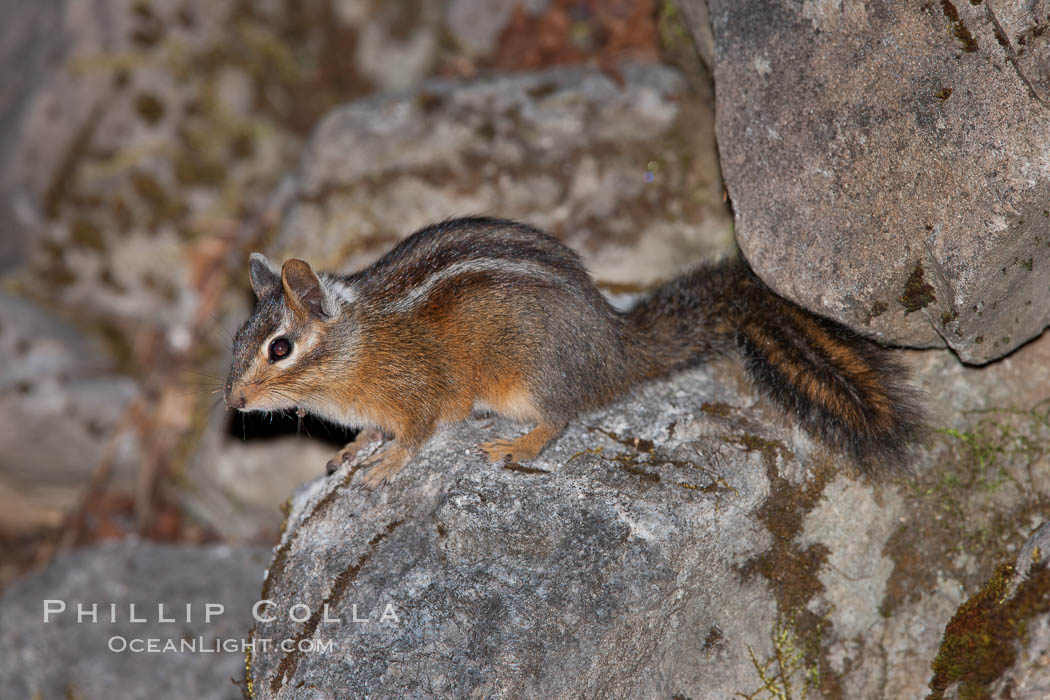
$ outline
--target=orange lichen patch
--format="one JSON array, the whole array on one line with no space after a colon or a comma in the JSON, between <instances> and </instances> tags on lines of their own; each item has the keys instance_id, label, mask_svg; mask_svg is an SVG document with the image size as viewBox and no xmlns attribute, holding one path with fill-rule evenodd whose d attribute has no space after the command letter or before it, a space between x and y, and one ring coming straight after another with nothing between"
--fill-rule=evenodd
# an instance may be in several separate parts
<instances>
[{"instance_id":1,"label":"orange lichen patch","mask_svg":"<svg viewBox=\"0 0 1050 700\"><path fill-rule=\"evenodd\" d=\"M501 35L492 62L494 67L501 70L529 70L556 65L580 63L592 58L602 65L612 65L618 60L625 57L653 60L659 55L659 35L655 0L555 0L545 12L531 16L519 5Z\"/></svg>"}]
</instances>

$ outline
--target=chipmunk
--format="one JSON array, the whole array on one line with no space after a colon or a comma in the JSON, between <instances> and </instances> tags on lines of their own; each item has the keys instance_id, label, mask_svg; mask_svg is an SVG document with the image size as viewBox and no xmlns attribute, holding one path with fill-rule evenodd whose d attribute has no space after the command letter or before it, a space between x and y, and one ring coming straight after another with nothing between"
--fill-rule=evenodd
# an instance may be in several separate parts
<instances>
[{"instance_id":1,"label":"chipmunk","mask_svg":"<svg viewBox=\"0 0 1050 700\"><path fill-rule=\"evenodd\" d=\"M236 335L232 365L224 396L227 406L244 411L307 410L347 427L376 427L396 441L371 461L363 479L373 487L397 473L424 445L440 424L466 419L477 408L536 426L523 436L481 444L491 461L534 459L576 416L614 401L640 382L698 365L717 355L739 355L752 383L832 450L847 454L867 474L903 469L923 423L915 392L906 385L906 374L882 347L835 322L817 316L774 294L741 260L703 265L665 284L624 313L613 308L594 285L577 254L551 236L525 224L490 218L461 218L426 227L403 240L376 263L352 275L317 272L304 260L289 259L279 271L261 254L250 255L250 282L258 301L253 313Z\"/></svg>"}]
</instances>

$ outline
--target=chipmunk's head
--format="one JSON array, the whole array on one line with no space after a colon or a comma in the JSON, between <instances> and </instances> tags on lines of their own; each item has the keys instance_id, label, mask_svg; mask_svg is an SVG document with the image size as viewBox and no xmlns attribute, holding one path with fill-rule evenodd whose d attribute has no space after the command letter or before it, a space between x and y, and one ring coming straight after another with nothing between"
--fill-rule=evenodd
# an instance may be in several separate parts
<instances>
[{"instance_id":1,"label":"chipmunk's head","mask_svg":"<svg viewBox=\"0 0 1050 700\"><path fill-rule=\"evenodd\" d=\"M346 288L332 289L338 283L320 276L303 260L289 259L279 272L262 254L252 253L249 266L251 286L258 300L254 312L235 335L231 369L225 386L224 399L227 406L246 411L274 411L300 406L310 408L319 387L325 386L325 375L331 376L333 359L339 356L337 343L346 344L347 339L333 338L333 328L348 302Z\"/></svg>"}]
</instances>

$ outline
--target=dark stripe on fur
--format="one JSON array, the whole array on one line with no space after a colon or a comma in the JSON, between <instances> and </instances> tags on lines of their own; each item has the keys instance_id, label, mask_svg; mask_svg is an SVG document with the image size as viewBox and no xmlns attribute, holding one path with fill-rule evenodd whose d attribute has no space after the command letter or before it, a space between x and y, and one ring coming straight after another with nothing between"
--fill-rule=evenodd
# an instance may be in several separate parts
<instances>
[{"instance_id":1,"label":"dark stripe on fur","mask_svg":"<svg viewBox=\"0 0 1050 700\"><path fill-rule=\"evenodd\" d=\"M907 385L907 373L884 348L833 321L817 317L771 292L742 262L735 261L697 268L665 285L625 315L636 346L633 353L642 369L640 380L700 363L714 354L739 354L754 385L799 421L806 430L833 449L845 454L868 474L901 471L907 467L913 445L925 430L917 393Z\"/></svg>"}]
</instances>

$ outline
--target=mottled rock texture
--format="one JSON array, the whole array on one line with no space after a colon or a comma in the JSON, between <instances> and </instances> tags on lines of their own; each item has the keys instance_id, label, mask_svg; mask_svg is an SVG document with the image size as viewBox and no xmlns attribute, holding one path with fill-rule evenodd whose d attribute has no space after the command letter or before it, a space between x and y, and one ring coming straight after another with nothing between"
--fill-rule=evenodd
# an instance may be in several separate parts
<instances>
[{"instance_id":1,"label":"mottled rock texture","mask_svg":"<svg viewBox=\"0 0 1050 700\"><path fill-rule=\"evenodd\" d=\"M645 387L624 402L578 420L532 465L488 465L474 445L524 427L480 418L446 430L390 485L368 492L350 467L298 493L276 552L144 546L131 539L61 556L52 568L15 583L0 600L0 686L19 697L237 697L246 660L239 654L131 657L102 649L114 630L180 640L194 636L333 644L317 651L262 648L249 659L248 681L256 697L457 696L714 697L923 697L947 626L1050 511L1050 336L978 371L945 350L908 355L928 396L934 433L920 452L914 477L873 485L860 481L744 387L733 364L713 366ZM43 312L0 303L0 345L11 369L1 378L6 482L31 487L91 469L124 400L142 387L149 416L135 436L174 473L193 510L227 536L246 537L276 526L291 484L321 472L330 447L304 436L254 441L204 417L225 367L216 326L235 327L249 309L243 259L252 248L353 268L365 264L415 227L446 216L480 212L519 217L548 228L579 250L608 291L635 290L705 258L728 240L708 106L695 74L595 59L589 67L426 83L450 38L469 54L500 46L513 2L383 3L368 0L0 2L5 19L0 38L5 80L0 82L2 193L4 288L81 324L82 335ZM733 46L748 52L740 81L720 82L748 109L802 90L798 111L755 110L725 144L742 230L756 213L790 224L788 208L742 208L748 197L789 195L807 217L817 210L801 196L858 188L876 176L897 186L863 217L842 206L831 217L851 231L916 198L931 171L949 196L908 211L937 213L926 241L907 240L882 257L903 263L894 275L857 275L861 328L919 344L940 342L928 323L974 323L950 286L1003 249L1000 236L951 254L947 234L996 214L1011 227L1043 180L1037 157L1022 169L1017 143L1043 112L1025 103L1022 73L1036 94L1044 93L1042 19L992 4L1013 58L1000 61L984 4L803 3L798 10L719 2L705 56ZM40 606L49 597L124 603L227 602L221 625L43 625ZM971 681L949 680L947 693L1035 694L1049 685L1042 655L1047 618L1033 605L1010 618L1030 632ZM595 39L594 9L606 3L528 0L560 57ZM976 158L940 162L953 148L977 151L1002 138L1001 175ZM872 177L833 175L821 147L844 162L871 160ZM867 141L838 117L856 102L871 112ZM250 602L271 597L276 618L251 630ZM1028 247L1035 226L1026 209L1016 248ZM841 279L824 268L818 283L831 300ZM742 164L737 150L754 141L767 147ZM917 131L932 143L925 152L905 139ZM828 49L825 42L848 33L851 47ZM860 267L859 256L843 248L835 259ZM1014 344L990 334L973 347ZM1043 261L1014 255L1037 276ZM375 88L403 90L351 102ZM469 60L450 73L477 77ZM865 87L884 90L873 107ZM758 234L743 232L753 257ZM792 161L772 146L795 148Z\"/></svg>"},{"instance_id":2,"label":"mottled rock texture","mask_svg":"<svg viewBox=\"0 0 1050 700\"><path fill-rule=\"evenodd\" d=\"M981 363L1004 355L1041 332L1050 320L1050 169L1050 95L1047 88L1050 2L802 2L709 0L710 24L713 33L718 137L723 171L734 206L738 244L759 274L779 292L817 312L892 342L915 346L949 345L966 362ZM695 7L688 16L703 19Z\"/></svg>"},{"instance_id":3,"label":"mottled rock texture","mask_svg":"<svg viewBox=\"0 0 1050 700\"><path fill-rule=\"evenodd\" d=\"M26 102L45 77L50 62L62 51L62 38L53 28L60 15L61 0L44 0L32 3L23 3L18 0L1 0L0 15L5 19L0 28L0 65L4 66L0 88L0 272L22 262L26 247L24 237L17 234L16 213L19 198L18 187L11 162L19 142L19 123L23 115Z\"/></svg>"},{"instance_id":4,"label":"mottled rock texture","mask_svg":"<svg viewBox=\"0 0 1050 700\"><path fill-rule=\"evenodd\" d=\"M132 434L114 435L130 402L140 391L133 380L114 371L102 348L81 336L76 329L23 300L0 293L0 352L9 364L0 375L0 491L0 532L17 533L59 524L67 510L78 504L99 462L107 455L114 485L133 491L138 445Z\"/></svg>"},{"instance_id":5,"label":"mottled rock texture","mask_svg":"<svg viewBox=\"0 0 1050 700\"><path fill-rule=\"evenodd\" d=\"M474 444L517 429L505 421L478 420L445 429L393 481L375 491L362 487L355 465L306 486L296 497L262 592L279 611L301 603L313 612L305 621L280 618L255 627L252 638L306 640L325 649L308 653L269 652L252 656L248 678L257 697L338 697L340 693L415 696L729 697L735 693L804 692L822 697L923 697L945 625L971 592L983 585L991 564L1015 553L1050 501L1047 452L1029 448L1050 441L1046 404L1027 411L989 413L963 430L933 439L918 476L876 486L859 482L762 401L738 387L731 364L645 386L628 400L575 422L538 460L526 465L485 463ZM948 353L916 353L910 358L937 404L974 410L1010 391L1020 400L1031 400L1007 367L981 373L962 369ZM1050 345L1042 340L1021 352L1026 367L1041 367ZM1005 660L986 678L989 683L1017 671ZM1044 674L1025 672L1028 685L1044 683ZM1041 626L1039 612L1029 612L1026 621Z\"/></svg>"},{"instance_id":6,"label":"mottled rock texture","mask_svg":"<svg viewBox=\"0 0 1050 700\"><path fill-rule=\"evenodd\" d=\"M83 479L57 484L63 477L91 474L129 393L149 384L152 396L131 428L166 464L153 472L179 471L195 454L192 443L215 405L213 390L221 386L233 329L247 313L248 296L243 285L228 284L227 259L240 272L248 251L270 234L261 223L279 180L294 169L308 136L328 109L378 88L404 87L434 73L442 30L442 6L434 3L380 3L316 0L257 3L234 0L46 0L28 3L5 0L0 5L0 243L3 290L68 323L62 339L72 357L80 346L91 348L60 376L41 372L40 361L22 363L20 351L0 403L7 425L0 437L17 441L0 464L0 500L16 533L44 522L55 523L77 498ZM221 486L240 489L240 498L233 505L208 479L199 483L200 511L238 536L276 529L280 519L275 507L305 475L281 468L282 450L295 449L293 440L276 450L249 449L230 458L212 440L196 454L206 453L219 475L259 451L274 456L274 470L243 468ZM93 363L127 376L116 396L99 376L87 383L80 365ZM15 337L38 332L12 323L0 336L15 351ZM26 517L25 507L51 498L38 517Z\"/></svg>"},{"instance_id":7,"label":"mottled rock texture","mask_svg":"<svg viewBox=\"0 0 1050 700\"><path fill-rule=\"evenodd\" d=\"M231 652L232 640L239 645L252 621L252 607L257 598L260 569L266 564L267 547L193 547L122 541L82 549L56 559L46 570L13 584L0 598L0 677L5 697L146 700L157 698L198 698L202 700L237 700L244 695L232 682L243 675L244 655L239 646ZM175 652L136 652L124 645L132 640L159 640L158 650L171 639L177 646L184 640L219 651ZM65 611L55 613L44 623L44 600L64 602ZM210 620L206 619L207 605L222 606L221 615L216 607ZM86 616L78 619L78 603ZM57 612L57 602L50 609Z\"/></svg>"},{"instance_id":8,"label":"mottled rock texture","mask_svg":"<svg viewBox=\"0 0 1050 700\"><path fill-rule=\"evenodd\" d=\"M337 642L329 654L255 654L249 676L258 697L307 697L306 688L347 689L352 695L488 697L653 697L704 688L722 696L755 684L744 652L749 644L763 660L772 654L770 631L777 623L775 599L752 569L771 538L749 515L770 493L768 474L784 470L804 489L806 478L783 441L790 435L754 424L739 411L747 400L718 386L703 372L646 388L633 401L574 424L541 458L527 465L487 465L473 445L489 436L515 432L516 426L504 421L475 421L446 430L391 483L374 491L362 488L351 467L310 485L295 499L289 523L262 591L280 609L301 601L317 612L305 625L281 619L255 627L254 638L297 638ZM379 620L389 603L398 614L398 622ZM324 603L339 622L321 622ZM699 410L698 395L709 401L708 411Z\"/></svg>"},{"instance_id":9,"label":"mottled rock texture","mask_svg":"<svg viewBox=\"0 0 1050 700\"><path fill-rule=\"evenodd\" d=\"M355 269L376 258L396 241L425 225L454 216L481 214L522 219L553 233L580 252L598 280L640 287L722 252L732 239L718 181L710 177L716 159L708 107L675 70L658 64L624 63L612 73L591 68L571 67L467 81L436 79L408 93L382 94L335 109L319 125L308 146L297 174L296 193L271 252L277 257L296 255L324 265Z\"/></svg>"}]
</instances>

